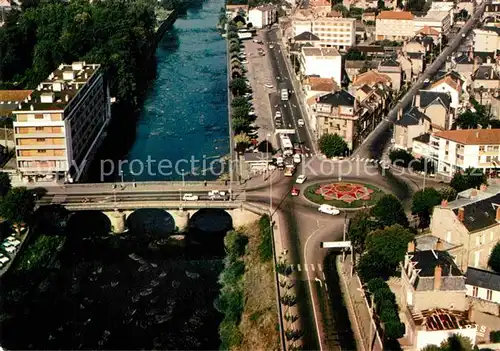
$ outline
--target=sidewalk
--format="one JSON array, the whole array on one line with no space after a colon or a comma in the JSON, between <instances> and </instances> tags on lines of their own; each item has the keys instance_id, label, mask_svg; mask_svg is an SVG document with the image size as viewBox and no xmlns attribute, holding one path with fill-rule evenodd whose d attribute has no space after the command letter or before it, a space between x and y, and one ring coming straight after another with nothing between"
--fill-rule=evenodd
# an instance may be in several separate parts
<instances>
[{"instance_id":1,"label":"sidewalk","mask_svg":"<svg viewBox=\"0 0 500 351\"><path fill-rule=\"evenodd\" d=\"M337 267L341 283L341 288L352 325L357 344L358 350L365 351L371 350L378 351L383 351L383 345L377 332L375 322L373 321L371 311L365 297L360 280L356 274L350 276L351 268L351 258L347 255L345 262L341 264L339 256Z\"/></svg>"}]
</instances>

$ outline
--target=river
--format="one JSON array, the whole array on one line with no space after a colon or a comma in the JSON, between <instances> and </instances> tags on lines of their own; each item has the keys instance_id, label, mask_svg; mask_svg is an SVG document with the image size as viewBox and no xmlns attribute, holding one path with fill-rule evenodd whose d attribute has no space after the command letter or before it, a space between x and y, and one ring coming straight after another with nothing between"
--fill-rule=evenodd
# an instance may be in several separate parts
<instances>
[{"instance_id":1,"label":"river","mask_svg":"<svg viewBox=\"0 0 500 351\"><path fill-rule=\"evenodd\" d=\"M179 17L171 30L167 32L159 44L157 51L157 77L145 102L137 124L135 141L126 158L129 166L124 167L124 177L130 180L134 179L140 181L181 179L183 171L187 180L192 178L215 179L217 174L204 173L214 160L218 160L229 153L227 107L227 82L226 49L225 42L216 29L220 8L224 6L224 0L208 0L198 9L189 11L187 15ZM139 165L147 163L148 157L157 165L163 160L164 165L172 163L172 175L168 170L160 172L157 166L151 166L152 171L148 172L146 168L141 173ZM201 162L192 167L181 160L188 160L191 164L191 158L200 161L206 160L205 165Z\"/></svg>"}]
</instances>

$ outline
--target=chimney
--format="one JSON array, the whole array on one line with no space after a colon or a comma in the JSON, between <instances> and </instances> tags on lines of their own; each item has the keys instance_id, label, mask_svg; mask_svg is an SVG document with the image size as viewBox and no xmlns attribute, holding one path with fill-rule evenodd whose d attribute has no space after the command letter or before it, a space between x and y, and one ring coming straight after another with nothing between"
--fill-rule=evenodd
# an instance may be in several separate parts
<instances>
[{"instance_id":1,"label":"chimney","mask_svg":"<svg viewBox=\"0 0 500 351\"><path fill-rule=\"evenodd\" d=\"M33 111L34 111L34 106L32 105L30 105L30 110Z\"/></svg>"},{"instance_id":2,"label":"chimney","mask_svg":"<svg viewBox=\"0 0 500 351\"><path fill-rule=\"evenodd\" d=\"M442 269L440 265L439 264L435 266L434 273L434 290L440 290L441 285Z\"/></svg>"},{"instance_id":3,"label":"chimney","mask_svg":"<svg viewBox=\"0 0 500 351\"><path fill-rule=\"evenodd\" d=\"M412 240L408 243L407 251L408 253L415 252L415 242L416 241Z\"/></svg>"},{"instance_id":4,"label":"chimney","mask_svg":"<svg viewBox=\"0 0 500 351\"><path fill-rule=\"evenodd\" d=\"M441 205L441 207L447 207L448 205L448 201L446 200L442 200Z\"/></svg>"},{"instance_id":5,"label":"chimney","mask_svg":"<svg viewBox=\"0 0 500 351\"><path fill-rule=\"evenodd\" d=\"M497 206L496 211L496 221L500 221L500 206Z\"/></svg>"},{"instance_id":6,"label":"chimney","mask_svg":"<svg viewBox=\"0 0 500 351\"><path fill-rule=\"evenodd\" d=\"M442 243L441 239L438 239L435 246L435 250L438 251L442 251L443 249L443 241Z\"/></svg>"},{"instance_id":7,"label":"chimney","mask_svg":"<svg viewBox=\"0 0 500 351\"><path fill-rule=\"evenodd\" d=\"M459 221L462 222L464 221L464 208L462 207L458 209L458 213L457 216Z\"/></svg>"},{"instance_id":8,"label":"chimney","mask_svg":"<svg viewBox=\"0 0 500 351\"><path fill-rule=\"evenodd\" d=\"M479 131L476 131L475 135L476 133L476 138L479 138Z\"/></svg>"},{"instance_id":9,"label":"chimney","mask_svg":"<svg viewBox=\"0 0 500 351\"><path fill-rule=\"evenodd\" d=\"M473 199L475 199L477 197L478 193L476 189L473 189L470 194L470 198Z\"/></svg>"}]
</instances>

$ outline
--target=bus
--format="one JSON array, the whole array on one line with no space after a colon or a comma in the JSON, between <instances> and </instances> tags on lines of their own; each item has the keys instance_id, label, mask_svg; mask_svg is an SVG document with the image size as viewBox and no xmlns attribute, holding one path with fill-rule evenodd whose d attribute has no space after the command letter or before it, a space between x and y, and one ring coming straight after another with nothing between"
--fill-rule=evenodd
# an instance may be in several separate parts
<instances>
[{"instance_id":1,"label":"bus","mask_svg":"<svg viewBox=\"0 0 500 351\"><path fill-rule=\"evenodd\" d=\"M289 156L293 155L293 145L290 139L287 135L281 134L280 135L281 146L283 153L284 156Z\"/></svg>"},{"instance_id":2,"label":"bus","mask_svg":"<svg viewBox=\"0 0 500 351\"><path fill-rule=\"evenodd\" d=\"M285 83L280 83L279 86L281 96L281 100L284 101L285 101L289 100L289 92L287 87Z\"/></svg>"}]
</instances>

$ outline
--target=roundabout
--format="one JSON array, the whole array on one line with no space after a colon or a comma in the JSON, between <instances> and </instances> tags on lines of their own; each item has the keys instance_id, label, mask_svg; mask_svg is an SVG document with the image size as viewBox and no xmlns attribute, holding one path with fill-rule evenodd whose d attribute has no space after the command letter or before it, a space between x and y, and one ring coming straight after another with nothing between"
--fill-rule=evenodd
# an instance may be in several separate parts
<instances>
[{"instance_id":1,"label":"roundabout","mask_svg":"<svg viewBox=\"0 0 500 351\"><path fill-rule=\"evenodd\" d=\"M317 183L307 187L304 192L304 195L306 199L319 205L326 204L345 209L354 209L368 207L372 206L385 194L382 190L375 186L370 184L356 182L342 181L340 182Z\"/></svg>"}]
</instances>

